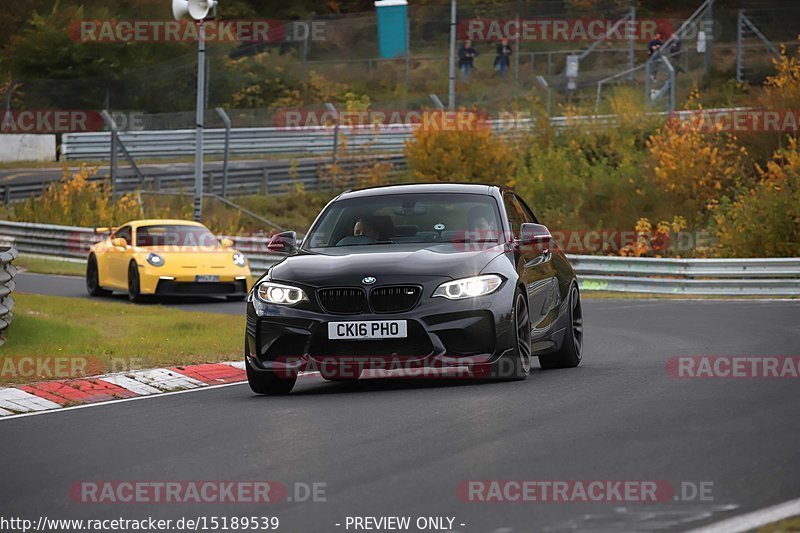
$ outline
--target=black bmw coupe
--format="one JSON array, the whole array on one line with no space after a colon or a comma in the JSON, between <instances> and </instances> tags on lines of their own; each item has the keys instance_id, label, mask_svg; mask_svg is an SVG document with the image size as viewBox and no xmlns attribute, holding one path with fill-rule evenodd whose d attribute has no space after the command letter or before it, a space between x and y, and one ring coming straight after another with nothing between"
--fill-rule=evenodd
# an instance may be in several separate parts
<instances>
[{"instance_id":1,"label":"black bmw coupe","mask_svg":"<svg viewBox=\"0 0 800 533\"><path fill-rule=\"evenodd\" d=\"M250 388L260 394L285 394L291 391L301 370L318 370L328 380L353 380L369 369L468 370L469 375L508 380L525 379L530 373L532 357L536 356L543 368L575 367L581 362L583 319L577 278L569 262L523 200L509 188L488 185L439 183L387 186L344 192L331 201L318 216L300 244L293 231L274 235L267 248L287 255L256 282L248 298L245 361Z\"/></svg>"}]
</instances>

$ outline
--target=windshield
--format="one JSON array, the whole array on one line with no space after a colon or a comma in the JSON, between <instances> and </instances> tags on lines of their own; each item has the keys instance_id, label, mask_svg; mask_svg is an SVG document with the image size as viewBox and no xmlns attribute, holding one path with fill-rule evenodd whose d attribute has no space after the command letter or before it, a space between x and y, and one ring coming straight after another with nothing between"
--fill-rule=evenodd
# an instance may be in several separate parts
<instances>
[{"instance_id":1,"label":"windshield","mask_svg":"<svg viewBox=\"0 0 800 533\"><path fill-rule=\"evenodd\" d=\"M202 226L186 225L153 225L140 227L136 230L136 246L145 247L161 247L166 246L179 248L188 247L194 247L215 248L219 247L219 241L209 230Z\"/></svg>"},{"instance_id":2,"label":"windshield","mask_svg":"<svg viewBox=\"0 0 800 533\"><path fill-rule=\"evenodd\" d=\"M380 246L389 247L396 245L468 242L497 243L502 241L501 223L496 202L493 197L479 194L417 193L353 198L336 201L326 209L318 222L308 235L304 249L313 250L351 246Z\"/></svg>"}]
</instances>

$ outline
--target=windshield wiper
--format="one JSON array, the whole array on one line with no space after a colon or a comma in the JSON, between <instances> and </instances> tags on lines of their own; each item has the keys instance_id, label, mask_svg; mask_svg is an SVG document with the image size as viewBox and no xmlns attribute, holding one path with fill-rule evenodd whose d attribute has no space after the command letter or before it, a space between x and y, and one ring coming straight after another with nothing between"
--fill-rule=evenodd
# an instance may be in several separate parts
<instances>
[{"instance_id":1,"label":"windshield wiper","mask_svg":"<svg viewBox=\"0 0 800 533\"><path fill-rule=\"evenodd\" d=\"M466 238L462 239L457 239L446 241L439 241L445 243L498 243L498 239L469 239Z\"/></svg>"},{"instance_id":2,"label":"windshield wiper","mask_svg":"<svg viewBox=\"0 0 800 533\"><path fill-rule=\"evenodd\" d=\"M332 247L336 248L351 246L365 246L376 245L395 244L394 241L387 240L385 241L377 241L369 243L360 243L338 244Z\"/></svg>"}]
</instances>

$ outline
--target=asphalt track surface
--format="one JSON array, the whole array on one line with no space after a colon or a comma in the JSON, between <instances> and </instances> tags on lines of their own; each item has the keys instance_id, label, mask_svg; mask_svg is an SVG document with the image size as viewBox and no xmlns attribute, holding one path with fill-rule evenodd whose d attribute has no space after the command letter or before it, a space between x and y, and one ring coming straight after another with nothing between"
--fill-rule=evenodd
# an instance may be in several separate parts
<instances>
[{"instance_id":1,"label":"asphalt track surface","mask_svg":"<svg viewBox=\"0 0 800 533\"><path fill-rule=\"evenodd\" d=\"M526 381L510 383L385 379L363 380L355 384L325 382L316 375L300 380L290 397L258 397L243 384L0 421L3 452L0 464L0 515L32 518L115 518L225 516L279 516L281 532L344 531L347 516L412 516L455 516L455 531L485 533L593 531L681 531L800 497L799 379L676 379L665 372L668 358L678 355L797 355L800 344L800 302L733 301L585 300L585 361L576 369L544 371L536 368ZM325 502L265 504L90 504L74 502L67 493L72 484L81 481L267 480L325 484ZM460 501L455 491L461 480L665 480L680 488L682 482L713 483L711 501L666 501L655 503L476 503ZM41 292L53 289L66 278L52 278L51 284L36 283ZM28 277L22 276L19 290L27 290Z\"/></svg>"}]
</instances>

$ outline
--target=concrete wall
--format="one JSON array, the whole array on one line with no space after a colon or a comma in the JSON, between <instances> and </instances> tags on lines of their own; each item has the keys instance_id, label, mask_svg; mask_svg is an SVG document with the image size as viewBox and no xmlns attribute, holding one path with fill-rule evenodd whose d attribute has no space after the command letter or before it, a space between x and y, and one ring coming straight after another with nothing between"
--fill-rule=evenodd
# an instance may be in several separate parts
<instances>
[{"instance_id":1,"label":"concrete wall","mask_svg":"<svg viewBox=\"0 0 800 533\"><path fill-rule=\"evenodd\" d=\"M48 161L56 161L56 134L0 134L0 162Z\"/></svg>"}]
</instances>

